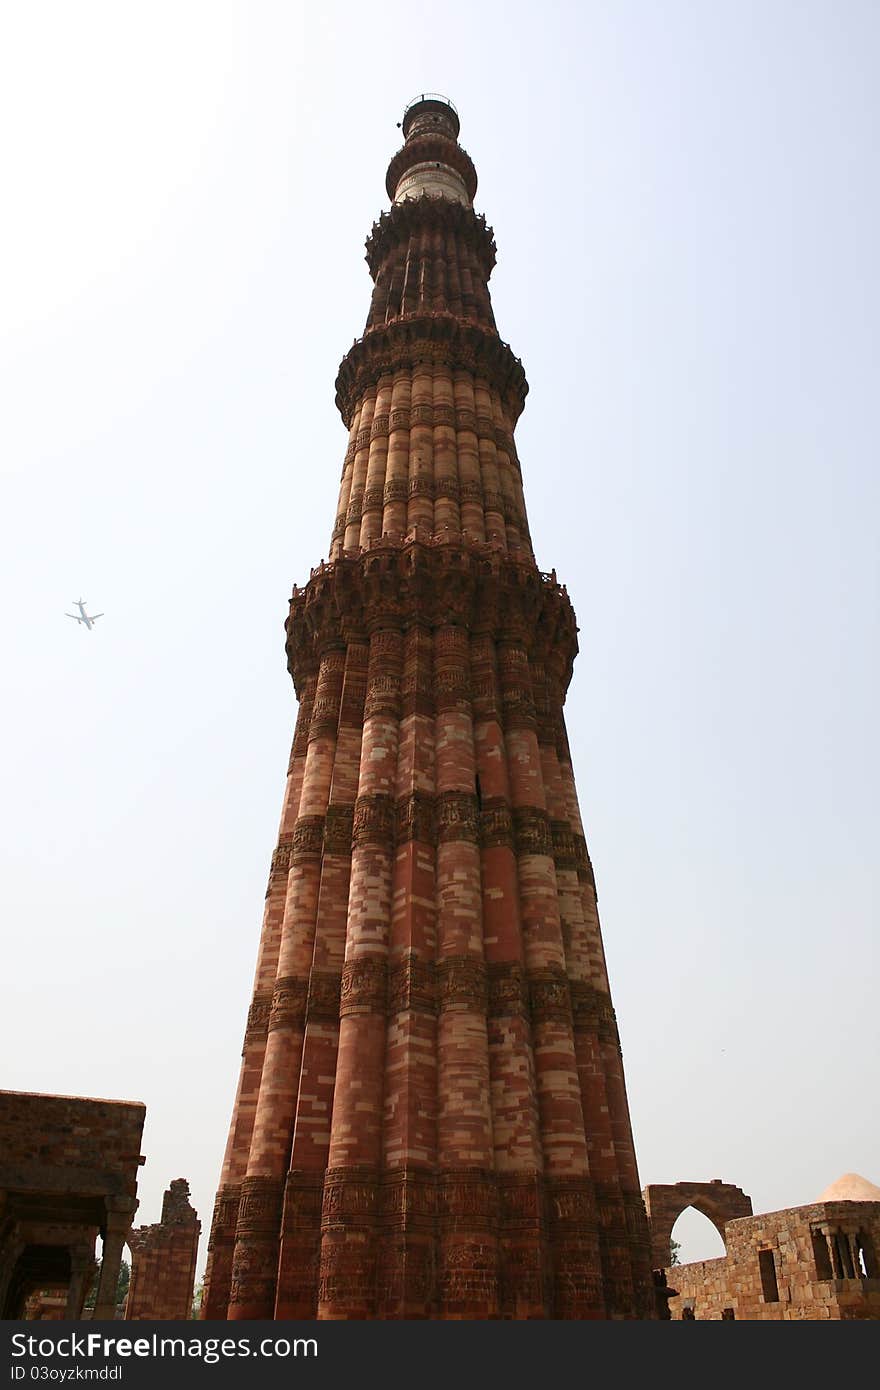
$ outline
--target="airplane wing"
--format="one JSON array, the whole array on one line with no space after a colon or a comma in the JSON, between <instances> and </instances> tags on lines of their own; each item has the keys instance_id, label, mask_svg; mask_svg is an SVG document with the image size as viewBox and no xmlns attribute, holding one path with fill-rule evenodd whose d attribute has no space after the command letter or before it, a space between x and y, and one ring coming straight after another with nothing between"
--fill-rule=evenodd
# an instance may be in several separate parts
<instances>
[{"instance_id":1,"label":"airplane wing","mask_svg":"<svg viewBox=\"0 0 880 1390\"><path fill-rule=\"evenodd\" d=\"M76 615L68 614L70 613L65 613L65 615L73 619L78 622L82 622L81 618Z\"/></svg>"},{"instance_id":2,"label":"airplane wing","mask_svg":"<svg viewBox=\"0 0 880 1390\"><path fill-rule=\"evenodd\" d=\"M90 621L94 621L98 618L105 615L102 613L98 613L100 614L89 615Z\"/></svg>"}]
</instances>

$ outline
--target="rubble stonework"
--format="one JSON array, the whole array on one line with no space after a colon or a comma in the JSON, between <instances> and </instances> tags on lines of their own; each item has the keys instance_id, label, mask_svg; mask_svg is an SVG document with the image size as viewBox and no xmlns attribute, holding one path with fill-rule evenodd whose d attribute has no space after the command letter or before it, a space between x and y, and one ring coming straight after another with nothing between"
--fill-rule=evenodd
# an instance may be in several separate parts
<instances>
[{"instance_id":1,"label":"rubble stonework","mask_svg":"<svg viewBox=\"0 0 880 1390\"><path fill-rule=\"evenodd\" d=\"M136 1191L145 1108L141 1103L0 1091L0 1318L11 1319L28 1315L79 1318L93 1273L96 1238L102 1236L102 1260L93 1318L115 1318L117 1285L123 1250L137 1204ZM64 1310L59 1315L57 1290L65 1290Z\"/></svg>"},{"instance_id":2,"label":"rubble stonework","mask_svg":"<svg viewBox=\"0 0 880 1390\"><path fill-rule=\"evenodd\" d=\"M722 1258L668 1267L658 1274L663 1297L673 1320L847 1320L880 1318L880 1200L830 1200L769 1213L722 1219L725 1205L733 1209L741 1198L751 1210L751 1202L739 1189L720 1184L683 1184L662 1188L649 1187L646 1192L656 1251L665 1243L665 1258L669 1257L669 1233L676 1218L689 1204L711 1217L725 1240L726 1254ZM706 1209L705 1193L715 1187L721 1195L712 1212ZM869 1193L871 1185L858 1180Z\"/></svg>"},{"instance_id":3,"label":"rubble stonework","mask_svg":"<svg viewBox=\"0 0 880 1390\"><path fill-rule=\"evenodd\" d=\"M129 1320L185 1320L191 1317L198 1246L201 1225L189 1199L189 1183L183 1178L172 1181L164 1196L160 1223L133 1229L128 1241L132 1254L132 1266L125 1316Z\"/></svg>"},{"instance_id":4,"label":"rubble stonework","mask_svg":"<svg viewBox=\"0 0 880 1390\"><path fill-rule=\"evenodd\" d=\"M513 433L528 390L522 365L498 335L487 284L496 257L492 231L472 207L477 173L458 140L459 119L446 99L422 98L408 107L387 183L393 203L367 239L367 259L374 286L365 332L340 365L335 397L349 435L328 558L291 597L286 653L299 704L277 845L273 853L240 1078L212 1225L203 1309L204 1318L631 1318L656 1316L647 1223L638 1181L617 1028L605 968L593 873L580 817L562 708L578 645L575 615L563 584L536 568Z\"/></svg>"}]
</instances>

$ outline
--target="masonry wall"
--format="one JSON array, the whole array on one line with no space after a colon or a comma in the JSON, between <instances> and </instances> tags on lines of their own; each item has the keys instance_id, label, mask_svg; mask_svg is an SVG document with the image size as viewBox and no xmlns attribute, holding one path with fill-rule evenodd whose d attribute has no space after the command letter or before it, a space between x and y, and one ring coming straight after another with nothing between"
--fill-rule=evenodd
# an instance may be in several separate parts
<instances>
[{"instance_id":1,"label":"masonry wall","mask_svg":"<svg viewBox=\"0 0 880 1390\"><path fill-rule=\"evenodd\" d=\"M0 1318L23 1317L32 1294L65 1290L64 1317L80 1317L86 1290L93 1274L95 1244L99 1231L102 1236L102 1266L96 1294L96 1317L112 1317L122 1252L137 1204L136 1191L145 1108L141 1103L1 1091L0 1096ZM47 1316L50 1302L32 1304L32 1316Z\"/></svg>"},{"instance_id":2,"label":"masonry wall","mask_svg":"<svg viewBox=\"0 0 880 1390\"><path fill-rule=\"evenodd\" d=\"M183 1178L172 1182L164 1197L161 1222L132 1230L129 1240L132 1257L132 1270L125 1315L128 1320L188 1320L191 1315L197 1252L201 1226L189 1200L189 1185Z\"/></svg>"},{"instance_id":3,"label":"masonry wall","mask_svg":"<svg viewBox=\"0 0 880 1390\"><path fill-rule=\"evenodd\" d=\"M135 1195L145 1108L140 1104L87 1098L0 1091L0 1154L2 1158L1 1184L6 1173L10 1186L49 1183L51 1171L74 1175L88 1169L88 1188ZM72 1177L67 1184L74 1191L76 1182ZM19 1183L11 1181L14 1169Z\"/></svg>"},{"instance_id":4,"label":"masonry wall","mask_svg":"<svg viewBox=\"0 0 880 1390\"><path fill-rule=\"evenodd\" d=\"M720 1319L727 1308L737 1320L840 1320L880 1318L880 1272L876 1263L880 1244L880 1203L841 1202L794 1208L729 1222L726 1228L727 1257L667 1268L667 1284L678 1292L668 1303L672 1319L681 1319L688 1307L696 1320Z\"/></svg>"}]
</instances>

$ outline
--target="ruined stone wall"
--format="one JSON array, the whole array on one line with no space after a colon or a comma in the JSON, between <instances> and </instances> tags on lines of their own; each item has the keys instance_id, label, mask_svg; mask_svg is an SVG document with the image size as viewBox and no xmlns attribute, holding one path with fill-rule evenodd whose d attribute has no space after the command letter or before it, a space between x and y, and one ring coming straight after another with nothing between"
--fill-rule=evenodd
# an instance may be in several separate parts
<instances>
[{"instance_id":1,"label":"ruined stone wall","mask_svg":"<svg viewBox=\"0 0 880 1390\"><path fill-rule=\"evenodd\" d=\"M736 1320L839 1320L880 1318L880 1270L876 1259L880 1246L880 1203L839 1202L789 1209L729 1222L726 1228L727 1257L667 1268L667 1284L678 1292L668 1303L672 1319L681 1319L689 1307L696 1321L721 1318L725 1309L731 1309Z\"/></svg>"},{"instance_id":2,"label":"ruined stone wall","mask_svg":"<svg viewBox=\"0 0 880 1390\"><path fill-rule=\"evenodd\" d=\"M127 1320L187 1320L191 1315L197 1252L201 1226L189 1200L189 1185L184 1178L172 1182L164 1197L161 1222L132 1230L129 1241L132 1254L132 1270L125 1315Z\"/></svg>"}]
</instances>

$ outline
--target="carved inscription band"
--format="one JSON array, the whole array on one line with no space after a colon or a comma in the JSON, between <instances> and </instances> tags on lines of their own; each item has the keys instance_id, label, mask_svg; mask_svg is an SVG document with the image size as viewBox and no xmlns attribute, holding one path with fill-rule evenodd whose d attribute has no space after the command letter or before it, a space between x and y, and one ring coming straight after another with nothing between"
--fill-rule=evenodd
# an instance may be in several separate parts
<instances>
[{"instance_id":1,"label":"carved inscription band","mask_svg":"<svg viewBox=\"0 0 880 1390\"><path fill-rule=\"evenodd\" d=\"M552 1020L573 1023L575 1030L586 1030L607 1041L618 1044L616 1020L610 997L585 981L571 980L560 970L527 971L522 963L514 961L484 963L472 957L451 957L436 964L409 953L386 967L384 960L368 958L346 963L342 973L313 971L308 982L292 978L277 981L274 993L256 993L249 1011L245 1043L265 1038L268 1030L284 1026L299 1027L311 1020L334 1023L347 1013L413 1010L428 1013L459 1004L487 1012L489 1017L521 1016L536 1023Z\"/></svg>"},{"instance_id":2,"label":"carved inscription band","mask_svg":"<svg viewBox=\"0 0 880 1390\"><path fill-rule=\"evenodd\" d=\"M557 869L578 872L592 882L591 866L584 837L573 832L568 822L550 821L544 809L535 807L512 808L500 798L480 802L475 794L454 791L433 795L419 791L394 801L388 794L361 795L353 807L331 803L325 816L300 816L293 833L273 853L271 876L284 876L290 866L327 854L347 856L355 845L373 844L391 851L398 844L414 841L433 846L453 841L479 844L482 848L505 847L522 856L539 854L552 857Z\"/></svg>"}]
</instances>

